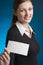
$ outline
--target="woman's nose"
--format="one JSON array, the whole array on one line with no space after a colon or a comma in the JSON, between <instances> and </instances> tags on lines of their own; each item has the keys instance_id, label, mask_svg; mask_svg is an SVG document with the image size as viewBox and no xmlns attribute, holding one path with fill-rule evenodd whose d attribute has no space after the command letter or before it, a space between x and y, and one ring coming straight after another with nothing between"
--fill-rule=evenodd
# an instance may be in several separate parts
<instances>
[{"instance_id":1,"label":"woman's nose","mask_svg":"<svg viewBox=\"0 0 43 65\"><path fill-rule=\"evenodd\" d=\"M28 16L29 14L29 12L27 10L25 15Z\"/></svg>"}]
</instances>

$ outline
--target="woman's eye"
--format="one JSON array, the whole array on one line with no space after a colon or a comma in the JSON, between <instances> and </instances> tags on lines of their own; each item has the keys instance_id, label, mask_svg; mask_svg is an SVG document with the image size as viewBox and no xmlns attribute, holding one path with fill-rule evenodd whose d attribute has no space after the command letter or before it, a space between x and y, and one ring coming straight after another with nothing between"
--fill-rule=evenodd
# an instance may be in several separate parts
<instances>
[{"instance_id":1,"label":"woman's eye","mask_svg":"<svg viewBox=\"0 0 43 65\"><path fill-rule=\"evenodd\" d=\"M30 11L34 8L30 8L28 10Z\"/></svg>"},{"instance_id":2,"label":"woman's eye","mask_svg":"<svg viewBox=\"0 0 43 65\"><path fill-rule=\"evenodd\" d=\"M25 10L20 10L22 12Z\"/></svg>"}]
</instances>

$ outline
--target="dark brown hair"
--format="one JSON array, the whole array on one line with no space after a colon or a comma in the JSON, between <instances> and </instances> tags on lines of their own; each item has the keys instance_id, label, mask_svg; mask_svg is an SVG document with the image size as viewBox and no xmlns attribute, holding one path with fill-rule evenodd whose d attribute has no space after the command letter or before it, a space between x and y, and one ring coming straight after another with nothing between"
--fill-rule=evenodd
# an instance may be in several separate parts
<instances>
[{"instance_id":1,"label":"dark brown hair","mask_svg":"<svg viewBox=\"0 0 43 65\"><path fill-rule=\"evenodd\" d=\"M13 10L16 11L17 11L18 6L22 3L28 1L32 1L30 0L14 0ZM12 24L13 26L16 22L17 20L18 22L18 18L13 14Z\"/></svg>"}]
</instances>

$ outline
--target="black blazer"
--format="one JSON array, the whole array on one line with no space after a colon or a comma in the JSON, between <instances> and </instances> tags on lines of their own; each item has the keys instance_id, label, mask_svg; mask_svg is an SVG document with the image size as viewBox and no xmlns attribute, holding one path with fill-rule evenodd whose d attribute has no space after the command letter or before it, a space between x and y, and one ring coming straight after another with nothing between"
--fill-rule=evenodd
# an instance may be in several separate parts
<instances>
[{"instance_id":1,"label":"black blazer","mask_svg":"<svg viewBox=\"0 0 43 65\"><path fill-rule=\"evenodd\" d=\"M29 44L30 44L29 51L28 50L28 54L29 55L25 56L18 54L10 53L10 59L11 57L10 61L10 65L37 65L37 54L39 51L39 45L38 45L36 40L34 36L34 32L32 35L32 36L31 40L24 32L24 35L22 37L17 27L15 26L17 25L15 25L11 27L8 31L6 42L6 46L7 48L8 40L23 42Z\"/></svg>"}]
</instances>

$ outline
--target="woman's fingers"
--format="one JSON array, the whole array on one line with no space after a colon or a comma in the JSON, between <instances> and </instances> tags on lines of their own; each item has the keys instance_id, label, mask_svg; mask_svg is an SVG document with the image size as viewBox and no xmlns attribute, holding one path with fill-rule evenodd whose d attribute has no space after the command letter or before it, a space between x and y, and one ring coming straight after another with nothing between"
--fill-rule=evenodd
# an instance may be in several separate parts
<instances>
[{"instance_id":1,"label":"woman's fingers","mask_svg":"<svg viewBox=\"0 0 43 65\"><path fill-rule=\"evenodd\" d=\"M4 54L2 55L3 61L4 63L9 65L10 61L10 59L8 60Z\"/></svg>"},{"instance_id":2,"label":"woman's fingers","mask_svg":"<svg viewBox=\"0 0 43 65\"><path fill-rule=\"evenodd\" d=\"M6 47L4 50L6 52L7 52L8 55L10 55L10 53Z\"/></svg>"},{"instance_id":3,"label":"woman's fingers","mask_svg":"<svg viewBox=\"0 0 43 65\"><path fill-rule=\"evenodd\" d=\"M5 63L6 62L7 64L7 60L4 54L3 53L2 57Z\"/></svg>"},{"instance_id":4,"label":"woman's fingers","mask_svg":"<svg viewBox=\"0 0 43 65\"><path fill-rule=\"evenodd\" d=\"M4 63L1 59L0 61L0 65L4 65Z\"/></svg>"},{"instance_id":5,"label":"woman's fingers","mask_svg":"<svg viewBox=\"0 0 43 65\"><path fill-rule=\"evenodd\" d=\"M7 52L4 52L4 54L7 60L10 60L10 56L11 55L7 54Z\"/></svg>"},{"instance_id":6,"label":"woman's fingers","mask_svg":"<svg viewBox=\"0 0 43 65\"><path fill-rule=\"evenodd\" d=\"M5 48L4 52L1 56L0 54L0 60L1 64L0 65L2 65L4 62L4 65L9 65L10 61L10 52L6 49L8 48Z\"/></svg>"},{"instance_id":7,"label":"woman's fingers","mask_svg":"<svg viewBox=\"0 0 43 65\"><path fill-rule=\"evenodd\" d=\"M0 54L0 60L3 60L2 56Z\"/></svg>"},{"instance_id":8,"label":"woman's fingers","mask_svg":"<svg viewBox=\"0 0 43 65\"><path fill-rule=\"evenodd\" d=\"M4 65L3 59L1 55L0 58L0 65Z\"/></svg>"}]
</instances>

